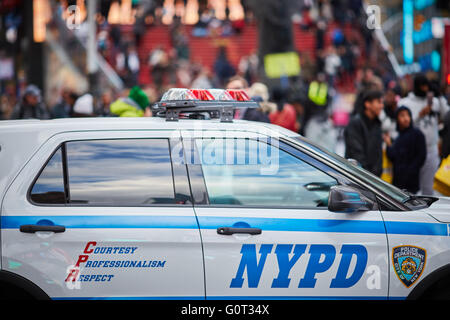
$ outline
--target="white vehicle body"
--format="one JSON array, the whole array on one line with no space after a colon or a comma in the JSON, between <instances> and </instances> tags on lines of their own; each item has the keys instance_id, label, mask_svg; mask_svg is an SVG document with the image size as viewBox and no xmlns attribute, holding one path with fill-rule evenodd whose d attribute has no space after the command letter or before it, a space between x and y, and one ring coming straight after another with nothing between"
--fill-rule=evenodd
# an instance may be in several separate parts
<instances>
[{"instance_id":1,"label":"white vehicle body","mask_svg":"<svg viewBox=\"0 0 450 320\"><path fill-rule=\"evenodd\" d=\"M273 125L240 121L225 124L215 120L182 120L171 123L159 118L123 119L105 118L38 121L5 121L0 124L0 155L1 275L19 286L53 299L395 299L416 298L432 289L441 279L447 279L450 271L450 199L442 198L425 207L413 210L400 203L390 204L389 196L381 194L360 177L340 170L338 165L307 144L300 141L297 134ZM342 176L341 181L349 181L374 194L379 204L371 210L349 213L333 212L324 207L317 208L225 205L206 203L199 199L197 185L206 179L210 192L214 182L203 177L199 180L193 164L187 162L176 163L175 152L171 156L175 189L188 191L194 203L156 204L142 206L122 205L38 204L30 200L30 189L56 150L67 142L82 141L164 139L177 146L183 160L187 160L188 142L219 137L234 140L275 138L282 143L275 148L298 150L302 159L320 171ZM219 228L260 228L261 234L220 234ZM41 231L24 232L26 226L65 226L64 232ZM396 272L397 266L408 268L412 263L414 268ZM203 164L204 173L210 170Z\"/></svg>"}]
</instances>

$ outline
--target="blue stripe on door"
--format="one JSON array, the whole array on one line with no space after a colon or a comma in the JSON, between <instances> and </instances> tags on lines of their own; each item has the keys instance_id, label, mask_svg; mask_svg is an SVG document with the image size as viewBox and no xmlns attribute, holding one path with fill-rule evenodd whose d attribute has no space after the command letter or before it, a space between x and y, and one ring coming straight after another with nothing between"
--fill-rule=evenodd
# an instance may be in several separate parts
<instances>
[{"instance_id":1,"label":"blue stripe on door","mask_svg":"<svg viewBox=\"0 0 450 320\"><path fill-rule=\"evenodd\" d=\"M201 229L215 229L219 227L230 226L238 222L245 222L252 227L270 231L318 232L337 233L351 233L384 234L386 229L389 234L416 235L448 236L447 224L394 221L373 221L318 219L295 219L240 217L217 217L199 216L198 221ZM92 229L115 228L153 228L176 229L198 229L197 221L194 216L162 216L104 215L94 215L90 216L1 216L1 229L18 229L21 225L36 224L42 220L50 220L53 224L64 226L68 229L76 229L83 228Z\"/></svg>"}]
</instances>

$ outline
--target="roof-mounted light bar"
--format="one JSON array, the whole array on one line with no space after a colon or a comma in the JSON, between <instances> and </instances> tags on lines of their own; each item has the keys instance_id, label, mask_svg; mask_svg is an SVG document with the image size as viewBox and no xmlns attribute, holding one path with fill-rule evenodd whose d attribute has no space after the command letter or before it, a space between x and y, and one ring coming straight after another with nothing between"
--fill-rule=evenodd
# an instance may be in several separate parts
<instances>
[{"instance_id":1,"label":"roof-mounted light bar","mask_svg":"<svg viewBox=\"0 0 450 320\"><path fill-rule=\"evenodd\" d=\"M250 97L247 94L244 90L233 90L229 89L227 91L233 99L233 100L240 101L251 101Z\"/></svg>"},{"instance_id":2,"label":"roof-mounted light bar","mask_svg":"<svg viewBox=\"0 0 450 320\"><path fill-rule=\"evenodd\" d=\"M235 108L258 108L257 102L251 100L244 90L205 89L193 89L173 88L166 92L161 99L161 101L155 104L152 108L156 116L165 116L167 121L177 121L181 115L184 116L189 115L190 118L199 118L201 113L208 113L211 118L220 118L222 122L232 122Z\"/></svg>"},{"instance_id":3,"label":"roof-mounted light bar","mask_svg":"<svg viewBox=\"0 0 450 320\"><path fill-rule=\"evenodd\" d=\"M230 101L234 100L233 96L226 90L222 89L209 89L208 91L213 95L214 99L214 100L221 101Z\"/></svg>"}]
</instances>

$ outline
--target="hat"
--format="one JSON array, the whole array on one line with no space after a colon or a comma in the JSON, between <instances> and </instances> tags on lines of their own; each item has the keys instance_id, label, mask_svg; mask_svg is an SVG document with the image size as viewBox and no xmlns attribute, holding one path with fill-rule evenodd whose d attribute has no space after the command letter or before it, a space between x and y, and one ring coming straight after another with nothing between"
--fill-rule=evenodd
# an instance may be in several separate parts
<instances>
[{"instance_id":1,"label":"hat","mask_svg":"<svg viewBox=\"0 0 450 320\"><path fill-rule=\"evenodd\" d=\"M32 84L30 85L29 85L25 88L23 96L24 97L28 95L31 95L37 97L40 101L41 95L41 90L36 86Z\"/></svg>"},{"instance_id":2,"label":"hat","mask_svg":"<svg viewBox=\"0 0 450 320\"><path fill-rule=\"evenodd\" d=\"M128 97L132 99L134 101L139 105L141 109L145 110L146 107L149 106L150 102L148 97L144 91L140 88L138 86L134 86L130 91L129 95Z\"/></svg>"},{"instance_id":3,"label":"hat","mask_svg":"<svg viewBox=\"0 0 450 320\"><path fill-rule=\"evenodd\" d=\"M73 111L76 113L81 114L92 114L94 111L93 100L93 96L90 94L85 94L77 99L74 105Z\"/></svg>"}]
</instances>

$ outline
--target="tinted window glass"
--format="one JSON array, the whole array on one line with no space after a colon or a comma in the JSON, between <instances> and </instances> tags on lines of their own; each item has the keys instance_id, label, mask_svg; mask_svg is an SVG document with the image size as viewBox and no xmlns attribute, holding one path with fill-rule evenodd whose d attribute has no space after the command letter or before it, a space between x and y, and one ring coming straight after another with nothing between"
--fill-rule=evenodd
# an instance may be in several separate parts
<instances>
[{"instance_id":1,"label":"tinted window glass","mask_svg":"<svg viewBox=\"0 0 450 320\"><path fill-rule=\"evenodd\" d=\"M64 180L63 175L62 152L60 147L54 154L48 162L36 181L31 192L31 200L37 203L48 204L61 204L65 203Z\"/></svg>"},{"instance_id":2,"label":"tinted window glass","mask_svg":"<svg viewBox=\"0 0 450 320\"><path fill-rule=\"evenodd\" d=\"M323 148L300 136L293 138L305 145L313 149L338 165L340 167L349 172L387 194L391 197L400 202L404 201L408 198L408 194L391 184L390 184L366 170L361 167L354 165L345 159L334 153L330 152L324 148Z\"/></svg>"},{"instance_id":3,"label":"tinted window glass","mask_svg":"<svg viewBox=\"0 0 450 320\"><path fill-rule=\"evenodd\" d=\"M196 141L199 152L210 204L226 204L256 206L282 206L305 207L324 207L328 205L328 197L330 187L337 184L336 180L323 172L305 162L274 146L270 146L264 142L243 139L237 140L228 139L227 143L221 143L217 141L205 139Z\"/></svg>"},{"instance_id":4,"label":"tinted window glass","mask_svg":"<svg viewBox=\"0 0 450 320\"><path fill-rule=\"evenodd\" d=\"M134 140L103 140L70 142L66 143L68 175L70 195L70 203L102 205L129 205L168 204L175 203L173 182L168 139L136 139Z\"/></svg>"}]
</instances>

